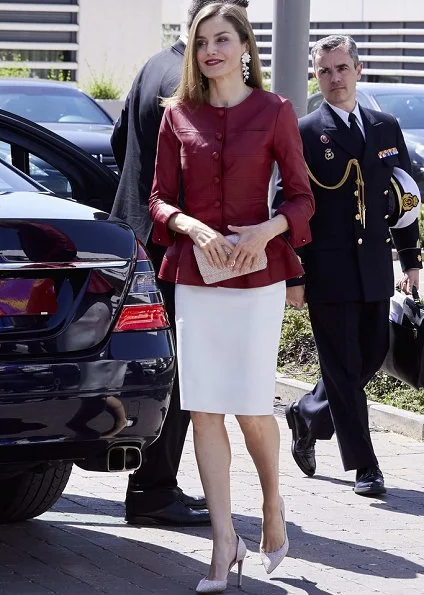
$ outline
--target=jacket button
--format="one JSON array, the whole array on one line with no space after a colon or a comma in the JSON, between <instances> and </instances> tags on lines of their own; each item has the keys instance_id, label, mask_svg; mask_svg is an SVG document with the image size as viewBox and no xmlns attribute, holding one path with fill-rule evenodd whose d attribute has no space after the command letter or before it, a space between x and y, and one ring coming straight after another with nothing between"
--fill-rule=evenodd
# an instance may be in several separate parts
<instances>
[{"instance_id":1,"label":"jacket button","mask_svg":"<svg viewBox=\"0 0 424 595\"><path fill-rule=\"evenodd\" d=\"M212 157L214 160L218 160L220 156L220 154L219 153L215 151L215 152L212 153Z\"/></svg>"},{"instance_id":2,"label":"jacket button","mask_svg":"<svg viewBox=\"0 0 424 595\"><path fill-rule=\"evenodd\" d=\"M219 109L217 112L218 116L223 117L225 112L223 109Z\"/></svg>"},{"instance_id":3,"label":"jacket button","mask_svg":"<svg viewBox=\"0 0 424 595\"><path fill-rule=\"evenodd\" d=\"M387 214L384 216L385 217L383 218L387 220L389 217L389 215Z\"/></svg>"},{"instance_id":4,"label":"jacket button","mask_svg":"<svg viewBox=\"0 0 424 595\"><path fill-rule=\"evenodd\" d=\"M387 242L385 243L390 243L391 242L391 238L387 238L385 241Z\"/></svg>"},{"instance_id":5,"label":"jacket button","mask_svg":"<svg viewBox=\"0 0 424 595\"><path fill-rule=\"evenodd\" d=\"M213 181L216 185L217 184L220 182L220 178L217 176L216 175L213 179Z\"/></svg>"},{"instance_id":6,"label":"jacket button","mask_svg":"<svg viewBox=\"0 0 424 595\"><path fill-rule=\"evenodd\" d=\"M358 239L358 243L360 246L363 242L363 239L361 238Z\"/></svg>"},{"instance_id":7,"label":"jacket button","mask_svg":"<svg viewBox=\"0 0 424 595\"><path fill-rule=\"evenodd\" d=\"M355 216L355 217L356 220L360 220L361 218L360 214L358 212Z\"/></svg>"},{"instance_id":8,"label":"jacket button","mask_svg":"<svg viewBox=\"0 0 424 595\"><path fill-rule=\"evenodd\" d=\"M384 193L384 195L388 195L389 191L387 190L385 190Z\"/></svg>"},{"instance_id":9,"label":"jacket button","mask_svg":"<svg viewBox=\"0 0 424 595\"><path fill-rule=\"evenodd\" d=\"M356 198L359 194L358 190L355 190L354 192L354 196L356 196Z\"/></svg>"},{"instance_id":10,"label":"jacket button","mask_svg":"<svg viewBox=\"0 0 424 595\"><path fill-rule=\"evenodd\" d=\"M220 132L218 132L215 134L215 138L218 140L222 140L223 136L224 135Z\"/></svg>"},{"instance_id":11,"label":"jacket button","mask_svg":"<svg viewBox=\"0 0 424 595\"><path fill-rule=\"evenodd\" d=\"M304 243L306 242L306 239L303 239L301 240L303 244Z\"/></svg>"}]
</instances>

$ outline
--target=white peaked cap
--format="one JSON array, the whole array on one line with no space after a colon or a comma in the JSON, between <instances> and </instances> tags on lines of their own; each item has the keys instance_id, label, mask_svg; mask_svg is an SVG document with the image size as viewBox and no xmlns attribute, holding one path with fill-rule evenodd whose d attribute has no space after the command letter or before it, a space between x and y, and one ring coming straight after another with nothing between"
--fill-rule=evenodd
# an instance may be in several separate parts
<instances>
[{"instance_id":1,"label":"white peaked cap","mask_svg":"<svg viewBox=\"0 0 424 595\"><path fill-rule=\"evenodd\" d=\"M389 223L390 227L394 229L400 229L408 226L416 220L420 212L421 204L420 192L417 184L413 178L404 170L398 167L394 167L392 176L390 182L390 191L392 195L394 209L390 216Z\"/></svg>"}]
</instances>

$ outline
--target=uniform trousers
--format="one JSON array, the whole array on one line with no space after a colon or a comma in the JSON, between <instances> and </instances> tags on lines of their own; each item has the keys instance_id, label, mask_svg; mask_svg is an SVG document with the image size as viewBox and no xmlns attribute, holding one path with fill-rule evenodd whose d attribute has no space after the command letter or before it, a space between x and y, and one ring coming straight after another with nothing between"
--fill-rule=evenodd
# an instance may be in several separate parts
<instances>
[{"instance_id":1,"label":"uniform trousers","mask_svg":"<svg viewBox=\"0 0 424 595\"><path fill-rule=\"evenodd\" d=\"M146 451L141 467L133 474L129 482L126 500L127 510L139 513L153 512L168 506L178 499L179 495L177 488L177 475L190 418L190 412L181 410L180 405L179 383L177 375L174 381L168 412L159 437ZM163 296L169 320L175 335L175 284L157 279L158 284ZM164 248L153 243L149 240L146 245L156 273L158 273L165 252Z\"/></svg>"},{"instance_id":2,"label":"uniform trousers","mask_svg":"<svg viewBox=\"0 0 424 595\"><path fill-rule=\"evenodd\" d=\"M312 304L308 305L311 323L318 351L322 377L313 390L299 400L299 411L308 426L312 439L330 439L335 430L340 450L344 469L349 470L375 466L378 462L374 452L369 430L367 401L364 388L383 363L389 344L389 299L376 302L353 302Z\"/></svg>"}]
</instances>

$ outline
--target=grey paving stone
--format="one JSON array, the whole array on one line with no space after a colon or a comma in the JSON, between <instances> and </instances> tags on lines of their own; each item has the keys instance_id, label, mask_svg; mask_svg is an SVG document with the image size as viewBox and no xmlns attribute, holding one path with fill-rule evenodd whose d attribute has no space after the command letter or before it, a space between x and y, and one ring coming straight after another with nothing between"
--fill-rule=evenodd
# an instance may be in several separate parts
<instances>
[{"instance_id":1,"label":"grey paving stone","mask_svg":"<svg viewBox=\"0 0 424 595\"><path fill-rule=\"evenodd\" d=\"M231 573L227 594L248 593L252 595L272 595L376 593L387 595L424 594L424 478L424 445L409 438L385 432L373 432L373 439L386 479L389 494L380 498L360 498L352 492L354 473L344 473L335 440L317 444L317 476L311 479L303 476L290 456L290 437L284 417L278 416L281 432L281 493L285 496L290 547L289 554L280 567L269 578L261 566L258 553L261 528L261 491L254 467L244 448L243 438L233 418L228 417L227 424L233 449L232 484L233 516L236 529L247 541L248 553L242 590L237 590L235 573ZM188 595L193 593L198 580L207 573L211 552L210 529L206 527L169 529L157 527L131 527L123 521L127 474L92 474L76 467L64 495L52 509L34 521L0 528L0 595L93 595L97 593L127 595ZM189 493L202 493L195 463L191 433L189 432L179 478L181 486Z\"/></svg>"}]
</instances>

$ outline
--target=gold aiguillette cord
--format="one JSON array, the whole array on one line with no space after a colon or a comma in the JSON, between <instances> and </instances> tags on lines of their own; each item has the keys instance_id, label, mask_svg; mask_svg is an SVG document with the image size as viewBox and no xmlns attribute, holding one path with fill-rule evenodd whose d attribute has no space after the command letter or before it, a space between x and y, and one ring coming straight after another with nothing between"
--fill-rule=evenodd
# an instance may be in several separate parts
<instances>
[{"instance_id":1,"label":"gold aiguillette cord","mask_svg":"<svg viewBox=\"0 0 424 595\"><path fill-rule=\"evenodd\" d=\"M342 187L348 178L350 174L352 167L356 167L356 178L355 182L357 188L354 195L357 197L357 207L359 218L364 229L365 229L365 220L366 212L364 183L360 165L357 159L350 159L347 164L345 172L341 180L335 186L327 186L318 181L309 168L308 164L306 164L308 174L312 181L320 187L327 190L336 190Z\"/></svg>"}]
</instances>

